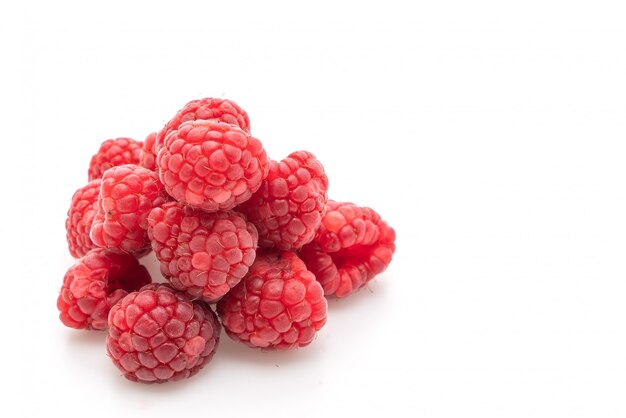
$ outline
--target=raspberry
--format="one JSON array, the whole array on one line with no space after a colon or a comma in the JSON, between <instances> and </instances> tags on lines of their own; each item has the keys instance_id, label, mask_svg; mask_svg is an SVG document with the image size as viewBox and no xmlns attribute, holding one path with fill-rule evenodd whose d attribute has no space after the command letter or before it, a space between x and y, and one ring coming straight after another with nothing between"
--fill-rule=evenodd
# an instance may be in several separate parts
<instances>
[{"instance_id":1,"label":"raspberry","mask_svg":"<svg viewBox=\"0 0 626 418\"><path fill-rule=\"evenodd\" d=\"M161 383L183 379L194 375L211 360L219 342L221 327L215 314L205 302L193 301L164 284L150 284L140 290L127 295L112 308L108 317L109 331L107 338L107 351L112 361L124 374L128 380L145 383Z\"/></svg>"},{"instance_id":2,"label":"raspberry","mask_svg":"<svg viewBox=\"0 0 626 418\"><path fill-rule=\"evenodd\" d=\"M143 143L139 159L139 165L150 170L154 171L156 167L156 157L154 153L154 146L157 134L158 133L154 132L148 135Z\"/></svg>"},{"instance_id":3,"label":"raspberry","mask_svg":"<svg viewBox=\"0 0 626 418\"><path fill-rule=\"evenodd\" d=\"M189 102L173 117L157 135L154 147L154 149L156 155L163 145L168 134L179 128L182 123L189 121L214 119L218 121L235 125L239 127L246 132L250 133L250 122L247 113L242 109L233 101L224 99L212 98L202 98L204 99L194 100Z\"/></svg>"},{"instance_id":4,"label":"raspberry","mask_svg":"<svg viewBox=\"0 0 626 418\"><path fill-rule=\"evenodd\" d=\"M103 176L98 202L98 211L94 219L90 236L95 245L102 247L115 248L140 256L149 253L150 245L146 230L148 226L147 219L149 213L152 208L164 202L166 198L163 188L155 173L142 167L131 165L124 165L108 169Z\"/></svg>"},{"instance_id":5,"label":"raspberry","mask_svg":"<svg viewBox=\"0 0 626 418\"><path fill-rule=\"evenodd\" d=\"M169 194L180 202L211 212L219 210L228 210L249 199L252 194L258 190L267 173L268 166L266 154L260 141L234 125L215 121L199 120L183 123L178 130L172 131L167 137L164 144L157 157L157 164L160 178Z\"/></svg>"},{"instance_id":6,"label":"raspberry","mask_svg":"<svg viewBox=\"0 0 626 418\"><path fill-rule=\"evenodd\" d=\"M292 252L259 253L247 276L218 303L218 310L225 328L230 337L252 347L286 349L305 346L311 343L317 332L326 322L327 304L321 285L315 280L315 276L307 270L305 264Z\"/></svg>"},{"instance_id":7,"label":"raspberry","mask_svg":"<svg viewBox=\"0 0 626 418\"><path fill-rule=\"evenodd\" d=\"M66 234L69 250L71 255L76 258L82 257L90 250L95 247L89 235L93 220L98 208L97 203L101 182L100 178L92 181L85 186L77 190L74 194L71 201L71 205L68 211L65 225L66 227Z\"/></svg>"},{"instance_id":8,"label":"raspberry","mask_svg":"<svg viewBox=\"0 0 626 418\"><path fill-rule=\"evenodd\" d=\"M106 170L113 167L128 164L138 164L142 143L130 138L120 138L107 140L102 143L99 150L91 159L88 172L89 180L100 179Z\"/></svg>"},{"instance_id":9,"label":"raspberry","mask_svg":"<svg viewBox=\"0 0 626 418\"><path fill-rule=\"evenodd\" d=\"M148 218L149 225L148 233L163 274L176 289L183 290L193 298L202 297L211 303L225 294L243 278L254 261L258 237L255 227L246 221L244 216L235 212L221 212L207 213L187 207L175 202L168 202L160 207L153 209Z\"/></svg>"},{"instance_id":10,"label":"raspberry","mask_svg":"<svg viewBox=\"0 0 626 418\"><path fill-rule=\"evenodd\" d=\"M275 247L281 250L297 249L312 240L321 221L321 216L325 213L327 200L328 179L321 164L312 153L305 151L299 151L291 154L285 159L279 162L270 161L268 175L257 192L248 201L243 204L241 209L255 225L259 232L259 246L268 248Z\"/></svg>"},{"instance_id":11,"label":"raspberry","mask_svg":"<svg viewBox=\"0 0 626 418\"><path fill-rule=\"evenodd\" d=\"M344 203L329 201L328 208L313 242L305 246L300 253L308 268L316 275L317 279L322 285L326 295L334 295L338 297L345 297L363 286L376 275L384 271L390 262L395 251L395 231L372 209L365 207L359 207L351 203Z\"/></svg>"},{"instance_id":12,"label":"raspberry","mask_svg":"<svg viewBox=\"0 0 626 418\"><path fill-rule=\"evenodd\" d=\"M134 291L151 282L150 274L132 255L114 250L95 248L80 259L66 272L57 302L57 306L60 312L60 320L68 327L80 329L92 329L101 330L107 327L107 316L111 307L130 292Z\"/></svg>"}]
</instances>

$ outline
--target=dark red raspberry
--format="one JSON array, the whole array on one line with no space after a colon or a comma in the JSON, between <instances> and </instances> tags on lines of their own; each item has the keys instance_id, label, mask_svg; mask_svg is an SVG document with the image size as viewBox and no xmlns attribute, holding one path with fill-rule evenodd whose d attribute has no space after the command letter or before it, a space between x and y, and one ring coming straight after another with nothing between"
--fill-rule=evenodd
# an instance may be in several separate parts
<instances>
[{"instance_id":1,"label":"dark red raspberry","mask_svg":"<svg viewBox=\"0 0 626 418\"><path fill-rule=\"evenodd\" d=\"M107 351L114 364L122 371L128 380L146 383L162 383L187 378L195 374L211 360L218 345L221 331L221 327L215 314L206 303L199 301L191 301L188 297L164 284L152 284L126 296L111 309L108 320L109 332L107 339Z\"/></svg>"},{"instance_id":2,"label":"dark red raspberry","mask_svg":"<svg viewBox=\"0 0 626 418\"><path fill-rule=\"evenodd\" d=\"M241 209L255 225L259 232L259 246L267 248L274 247L281 250L298 249L312 240L321 221L321 216L325 213L327 200L328 179L321 164L312 153L305 151L299 151L291 154L281 162L270 161L268 175L257 192L246 202L242 205Z\"/></svg>"},{"instance_id":3,"label":"dark red raspberry","mask_svg":"<svg viewBox=\"0 0 626 418\"><path fill-rule=\"evenodd\" d=\"M106 170L113 167L128 164L139 164L139 158L142 146L142 143L130 138L121 137L121 138L107 140L102 143L99 150L91 159L88 172L89 180L100 179Z\"/></svg>"},{"instance_id":4,"label":"dark red raspberry","mask_svg":"<svg viewBox=\"0 0 626 418\"><path fill-rule=\"evenodd\" d=\"M249 199L252 194L257 191L267 174L268 166L266 154L260 141L246 133L237 126L221 122L205 120L198 120L183 123L178 130L172 131L167 137L164 144L157 157L158 172L167 192L178 201L206 211L228 210Z\"/></svg>"},{"instance_id":5,"label":"dark red raspberry","mask_svg":"<svg viewBox=\"0 0 626 418\"><path fill-rule=\"evenodd\" d=\"M153 132L147 136L143 143L140 155L139 161L139 165L150 170L154 171L156 167L156 157L154 151L154 147L156 139L157 133Z\"/></svg>"},{"instance_id":6,"label":"dark red raspberry","mask_svg":"<svg viewBox=\"0 0 626 418\"><path fill-rule=\"evenodd\" d=\"M189 121L200 120L208 120L212 119L226 123L236 125L246 132L250 133L250 122L247 113L242 109L233 101L225 99L213 98L202 98L204 99L194 100L188 103L181 109L177 113L165 126L162 130L158 132L154 148L155 156L163 145L168 134L174 130L178 129L182 123Z\"/></svg>"},{"instance_id":7,"label":"dark red raspberry","mask_svg":"<svg viewBox=\"0 0 626 418\"><path fill-rule=\"evenodd\" d=\"M223 296L244 277L255 258L258 234L254 226L245 220L244 216L234 211L207 213L173 202L168 202L160 207L153 209L148 219L149 223L148 233L163 274L176 289L183 290L193 298L202 297L207 301L212 302Z\"/></svg>"},{"instance_id":8,"label":"dark red raspberry","mask_svg":"<svg viewBox=\"0 0 626 418\"><path fill-rule=\"evenodd\" d=\"M85 186L77 190L72 197L71 205L68 211L65 225L66 227L66 236L70 253L74 257L78 258L83 256L90 250L95 247L90 237L90 230L98 207L97 204L101 182L100 178L92 181Z\"/></svg>"},{"instance_id":9,"label":"dark red raspberry","mask_svg":"<svg viewBox=\"0 0 626 418\"><path fill-rule=\"evenodd\" d=\"M101 247L116 248L140 256L149 253L150 245L146 230L148 226L147 217L151 209L166 201L166 195L163 191L163 187L154 172L142 167L134 165L124 165L109 169L103 176L98 202L98 211L94 219L90 235L94 244Z\"/></svg>"},{"instance_id":10,"label":"dark red raspberry","mask_svg":"<svg viewBox=\"0 0 626 418\"><path fill-rule=\"evenodd\" d=\"M315 276L307 270L305 264L292 252L259 253L247 276L218 303L218 310L225 328L230 337L252 347L286 349L305 346L311 343L317 332L326 322L327 304L321 285L315 280Z\"/></svg>"},{"instance_id":11,"label":"dark red raspberry","mask_svg":"<svg viewBox=\"0 0 626 418\"><path fill-rule=\"evenodd\" d=\"M66 272L57 302L61 321L68 327L80 329L92 329L101 330L107 328L107 318L110 308L119 300L128 294L151 282L150 274L132 255L115 250L96 248L89 252Z\"/></svg>"},{"instance_id":12,"label":"dark red raspberry","mask_svg":"<svg viewBox=\"0 0 626 418\"><path fill-rule=\"evenodd\" d=\"M317 279L322 285L326 295L334 295L338 297L345 297L363 286L376 275L384 271L390 262L395 251L395 231L373 210L366 207L359 207L351 203L328 201L328 208L313 242L303 247L301 255L309 270L315 274Z\"/></svg>"}]
</instances>

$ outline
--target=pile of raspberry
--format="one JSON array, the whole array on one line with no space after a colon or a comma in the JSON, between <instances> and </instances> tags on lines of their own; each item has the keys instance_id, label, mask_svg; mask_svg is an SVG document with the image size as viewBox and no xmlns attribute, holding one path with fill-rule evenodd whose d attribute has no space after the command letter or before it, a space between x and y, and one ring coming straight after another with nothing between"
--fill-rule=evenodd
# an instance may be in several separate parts
<instances>
[{"instance_id":1,"label":"pile of raspberry","mask_svg":"<svg viewBox=\"0 0 626 418\"><path fill-rule=\"evenodd\" d=\"M269 159L260 140L252 136L248 114L232 100L205 98L187 103L160 131L151 134L142 142L123 137L104 141L88 166L88 183L74 193L66 220L67 240L70 254L78 260L66 272L57 302L61 322L70 328L107 331L106 345L109 358L128 380L145 383L161 383L191 377L210 361L218 347L222 326L229 337L250 347L264 349L293 349L309 345L327 321L327 297L348 297L386 269L395 250L395 232L373 209L328 199L328 179L319 160L309 151L295 151L280 161ZM154 250L163 277L155 283L146 268L137 260Z\"/></svg>"}]
</instances>

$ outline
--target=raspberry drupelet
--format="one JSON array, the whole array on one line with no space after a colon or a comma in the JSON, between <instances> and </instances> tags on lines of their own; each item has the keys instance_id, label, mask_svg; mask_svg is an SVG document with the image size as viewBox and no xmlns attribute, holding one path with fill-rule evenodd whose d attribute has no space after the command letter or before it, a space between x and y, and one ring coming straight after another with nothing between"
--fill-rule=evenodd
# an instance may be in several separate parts
<instances>
[{"instance_id":1,"label":"raspberry drupelet","mask_svg":"<svg viewBox=\"0 0 626 418\"><path fill-rule=\"evenodd\" d=\"M291 154L280 162L270 161L268 175L257 192L246 202L242 205L241 209L255 225L259 232L259 246L266 248L274 247L280 250L287 250L298 249L312 240L326 210L328 183L328 179L321 164L312 153L305 151L298 151Z\"/></svg>"},{"instance_id":2,"label":"raspberry drupelet","mask_svg":"<svg viewBox=\"0 0 626 418\"><path fill-rule=\"evenodd\" d=\"M168 135L162 148L157 155L157 164L159 176L167 192L178 201L209 212L231 209L249 199L259 188L263 179L267 176L268 167L267 156L260 141L234 125L212 120L197 120L184 123Z\"/></svg>"},{"instance_id":3,"label":"raspberry drupelet","mask_svg":"<svg viewBox=\"0 0 626 418\"><path fill-rule=\"evenodd\" d=\"M329 201L328 208L313 242L303 247L300 254L307 266L314 274L323 287L326 295L334 295L338 297L344 297L364 286L367 282L386 269L395 251L395 232L373 209L357 206L352 203Z\"/></svg>"},{"instance_id":4,"label":"raspberry drupelet","mask_svg":"<svg viewBox=\"0 0 626 418\"><path fill-rule=\"evenodd\" d=\"M101 330L106 328L109 310L116 302L128 294L151 282L150 274L132 255L115 250L96 248L90 251L70 268L65 275L60 293L57 300L57 306L60 312L60 320L68 327L80 329L92 329Z\"/></svg>"},{"instance_id":5,"label":"raspberry drupelet","mask_svg":"<svg viewBox=\"0 0 626 418\"><path fill-rule=\"evenodd\" d=\"M206 213L181 204L177 202L169 202L152 210L148 219L149 224L148 233L157 258L160 262L161 272L170 282L174 288L184 291L193 298L201 297L210 302L214 302L224 295L244 277L255 258L258 236L256 229L243 215L233 211Z\"/></svg>"},{"instance_id":6,"label":"raspberry drupelet","mask_svg":"<svg viewBox=\"0 0 626 418\"><path fill-rule=\"evenodd\" d=\"M180 380L194 375L211 360L218 345L221 331L221 327L215 314L204 301L191 301L188 297L165 284L151 284L135 292L129 294L117 303L111 310L108 317L109 331L106 342L108 354L113 362L128 380L145 383L161 383Z\"/></svg>"},{"instance_id":7,"label":"raspberry drupelet","mask_svg":"<svg viewBox=\"0 0 626 418\"><path fill-rule=\"evenodd\" d=\"M147 254L151 249L146 230L148 226L147 217L152 208L159 205L168 199L163 190L163 186L154 172L135 165L124 165L109 169L103 176L98 202L98 211L94 219L90 235L94 244L100 247L115 248L140 256Z\"/></svg>"},{"instance_id":8,"label":"raspberry drupelet","mask_svg":"<svg viewBox=\"0 0 626 418\"><path fill-rule=\"evenodd\" d=\"M89 165L88 176L90 180L102 178L103 173L110 168L126 164L139 164L139 160L142 147L142 143L130 138L121 137L119 138L106 140L101 145L97 153L92 157Z\"/></svg>"},{"instance_id":9,"label":"raspberry drupelet","mask_svg":"<svg viewBox=\"0 0 626 418\"><path fill-rule=\"evenodd\" d=\"M90 237L90 232L95 215L98 207L97 203L101 182L100 178L91 181L85 186L77 190L72 197L71 204L67 214L65 225L66 229L66 236L70 253L73 257L78 258L83 256L90 250L95 247Z\"/></svg>"},{"instance_id":10,"label":"raspberry drupelet","mask_svg":"<svg viewBox=\"0 0 626 418\"><path fill-rule=\"evenodd\" d=\"M326 323L327 305L321 285L315 280L315 276L308 270L302 260L293 252L265 252L259 253L247 276L218 303L218 311L225 329L230 337L252 347L275 349L288 349L306 346L312 342L317 332Z\"/></svg>"}]
</instances>

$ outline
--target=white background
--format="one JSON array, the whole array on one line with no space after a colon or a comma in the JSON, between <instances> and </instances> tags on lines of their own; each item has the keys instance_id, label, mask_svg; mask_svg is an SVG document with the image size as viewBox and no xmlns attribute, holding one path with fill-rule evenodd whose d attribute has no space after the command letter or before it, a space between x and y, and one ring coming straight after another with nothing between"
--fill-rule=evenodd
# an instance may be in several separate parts
<instances>
[{"instance_id":1,"label":"white background","mask_svg":"<svg viewBox=\"0 0 626 418\"><path fill-rule=\"evenodd\" d=\"M0 233L3 284L1 354L2 416L156 417L161 416L298 416L527 417L625 417L626 405L626 10L622 1L525 1L331 2L214 2L124 3L3 2L0 8L0 163L2 191ZM249 112L253 133L264 142L269 155L277 160L296 149L312 150L325 165L334 199L354 201L377 209L397 230L397 252L391 267L365 290L347 299L330 302L328 323L309 348L287 353L264 353L238 345L224 337L213 362L195 377L179 384L141 385L125 381L105 356L103 333L68 330L58 320L55 302L64 272L72 263L65 244L64 218L73 191L86 182L88 160L103 139L124 135L141 139L164 124L188 100L208 96L232 98Z\"/></svg>"}]
</instances>

